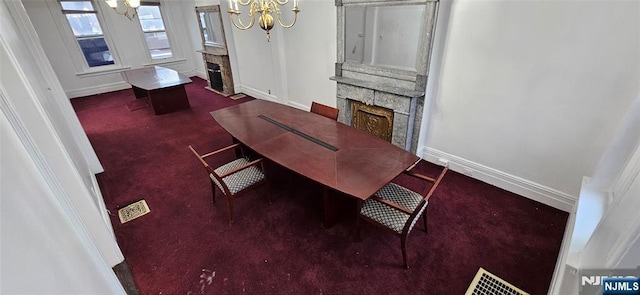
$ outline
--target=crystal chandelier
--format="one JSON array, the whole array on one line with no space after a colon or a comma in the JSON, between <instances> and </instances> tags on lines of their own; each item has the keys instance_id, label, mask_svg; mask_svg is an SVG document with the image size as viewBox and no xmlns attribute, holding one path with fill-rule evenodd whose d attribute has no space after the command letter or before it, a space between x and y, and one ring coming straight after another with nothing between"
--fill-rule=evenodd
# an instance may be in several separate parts
<instances>
[{"instance_id":1,"label":"crystal chandelier","mask_svg":"<svg viewBox=\"0 0 640 295\"><path fill-rule=\"evenodd\" d=\"M274 18L271 13L276 13L276 18L279 24L284 28L290 28L297 22L297 15L300 10L298 8L298 0L293 0L293 7L291 10L294 14L294 19L292 23L288 25L284 24L281 19L281 13L278 6L285 6L290 0L248 0L244 2L241 0L229 0L229 8L228 12L230 15L231 21L236 28L243 30L251 28L254 24L256 15L258 16L258 22L261 28L266 31L268 42L270 38L269 31L274 27ZM240 14L239 5L244 6L250 6L249 16L250 22L246 25L241 21ZM233 19L235 14L237 21Z\"/></svg>"},{"instance_id":2,"label":"crystal chandelier","mask_svg":"<svg viewBox=\"0 0 640 295\"><path fill-rule=\"evenodd\" d=\"M105 0L108 6L112 8L115 12L121 15L123 15L127 17L131 20L133 20L137 14L137 9L140 5L140 0L125 0L124 3L124 9L119 11L118 6L118 0Z\"/></svg>"}]
</instances>

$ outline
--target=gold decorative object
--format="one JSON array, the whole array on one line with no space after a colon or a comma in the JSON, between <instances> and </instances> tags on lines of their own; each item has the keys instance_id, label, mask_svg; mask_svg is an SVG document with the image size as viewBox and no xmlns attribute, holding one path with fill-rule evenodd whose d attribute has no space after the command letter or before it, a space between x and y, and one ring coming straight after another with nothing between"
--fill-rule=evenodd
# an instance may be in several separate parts
<instances>
[{"instance_id":1,"label":"gold decorative object","mask_svg":"<svg viewBox=\"0 0 640 295\"><path fill-rule=\"evenodd\" d=\"M140 5L140 0L124 0L124 9L119 11L118 6L118 0L105 0L108 6L112 8L117 14L123 15L130 19L131 20L133 20L137 14L137 9Z\"/></svg>"},{"instance_id":2,"label":"gold decorative object","mask_svg":"<svg viewBox=\"0 0 640 295\"><path fill-rule=\"evenodd\" d=\"M284 28L290 28L297 22L297 15L300 10L298 8L298 0L293 0L293 8L290 10L294 12L294 19L292 23L288 25L284 24L281 19L281 13L278 6L285 6L290 0L248 0L244 2L241 0L229 0L229 8L228 12L230 15L231 21L236 28L243 30L251 28L255 22L255 16L258 15L258 22L261 28L266 31L268 42L270 38L269 32L274 27L274 18L271 13L276 13L276 18L279 24ZM250 17L250 21L246 26L241 20L240 16L241 12L239 9L239 5L244 6L250 6L249 17ZM237 22L233 19L235 14Z\"/></svg>"},{"instance_id":3,"label":"gold decorative object","mask_svg":"<svg viewBox=\"0 0 640 295\"><path fill-rule=\"evenodd\" d=\"M393 124L393 119L394 115L393 110L378 106L368 105L354 100L352 107L352 126L357 129L364 131L370 134L389 142L392 142Z\"/></svg>"}]
</instances>

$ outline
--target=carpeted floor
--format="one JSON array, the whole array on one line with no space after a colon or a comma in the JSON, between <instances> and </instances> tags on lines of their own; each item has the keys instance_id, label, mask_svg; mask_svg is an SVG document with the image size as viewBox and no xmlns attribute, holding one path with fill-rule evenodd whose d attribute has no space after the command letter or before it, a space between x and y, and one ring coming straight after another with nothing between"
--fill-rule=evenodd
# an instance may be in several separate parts
<instances>
[{"instance_id":1,"label":"carpeted floor","mask_svg":"<svg viewBox=\"0 0 640 295\"><path fill-rule=\"evenodd\" d=\"M130 266L141 294L237 294L241 293L298 294L463 294L480 266L530 294L546 294L552 277L568 214L454 172L447 175L429 205L429 234L424 233L420 221L409 238L408 250L411 269L403 270L399 239L369 224L363 224L360 242L354 237L354 219L348 218L329 229L323 228L321 216L321 187L296 175L290 183L287 170L271 165L268 172L273 178L271 206L263 196L262 188L237 200L234 225L229 226L227 201L220 197L212 205L211 188L205 171L186 146L190 144L202 152L231 144L231 138L209 115L209 111L248 101L250 97L233 100L204 89L205 81L193 77L194 83L186 86L192 109L156 116L149 107L130 109L135 100L131 89L76 99L72 103L105 169L99 178L107 207L114 214L118 209L140 199L147 200L151 213L122 225L115 214L112 219L118 242ZM423 161L416 169L432 176L437 170L436 166ZM397 179L405 185L415 185L406 179Z\"/></svg>"}]
</instances>

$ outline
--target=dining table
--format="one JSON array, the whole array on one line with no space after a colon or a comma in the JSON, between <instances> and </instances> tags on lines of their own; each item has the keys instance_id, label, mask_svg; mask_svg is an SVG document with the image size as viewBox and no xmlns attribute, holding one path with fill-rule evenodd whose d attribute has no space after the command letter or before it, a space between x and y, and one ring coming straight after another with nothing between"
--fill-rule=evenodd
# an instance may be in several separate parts
<instances>
[{"instance_id":1,"label":"dining table","mask_svg":"<svg viewBox=\"0 0 640 295\"><path fill-rule=\"evenodd\" d=\"M420 160L418 156L375 136L342 123L305 110L278 103L260 99L250 101L210 112L212 118L236 140L263 157L285 168L322 185L324 193L324 214L325 224L330 224L335 218L330 208L330 191L335 191L355 199L359 202L366 200L404 171Z\"/></svg>"}]
</instances>

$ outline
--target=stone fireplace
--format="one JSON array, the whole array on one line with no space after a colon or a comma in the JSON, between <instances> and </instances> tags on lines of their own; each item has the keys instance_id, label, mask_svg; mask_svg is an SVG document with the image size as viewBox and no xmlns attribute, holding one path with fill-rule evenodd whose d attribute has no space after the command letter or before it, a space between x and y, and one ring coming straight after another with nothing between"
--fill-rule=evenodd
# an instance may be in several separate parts
<instances>
[{"instance_id":1,"label":"stone fireplace","mask_svg":"<svg viewBox=\"0 0 640 295\"><path fill-rule=\"evenodd\" d=\"M234 94L234 84L228 55L221 55L215 54L205 51L201 51L204 63L206 67L208 84L206 88L217 92L223 95L228 96Z\"/></svg>"},{"instance_id":2,"label":"stone fireplace","mask_svg":"<svg viewBox=\"0 0 640 295\"><path fill-rule=\"evenodd\" d=\"M336 104L339 110L339 121L369 133L413 153L418 150L418 139L422 122L424 102L433 34L438 5L438 0L335 0L337 11L337 61L335 67L335 76L329 79L337 81L337 93Z\"/></svg>"},{"instance_id":3,"label":"stone fireplace","mask_svg":"<svg viewBox=\"0 0 640 295\"><path fill-rule=\"evenodd\" d=\"M418 91L403 90L380 83L370 82L342 77L332 77L337 83L337 106L340 111L338 120L344 123L369 133L409 151L415 152L417 148L419 132L421 125L424 100L424 92Z\"/></svg>"}]
</instances>

